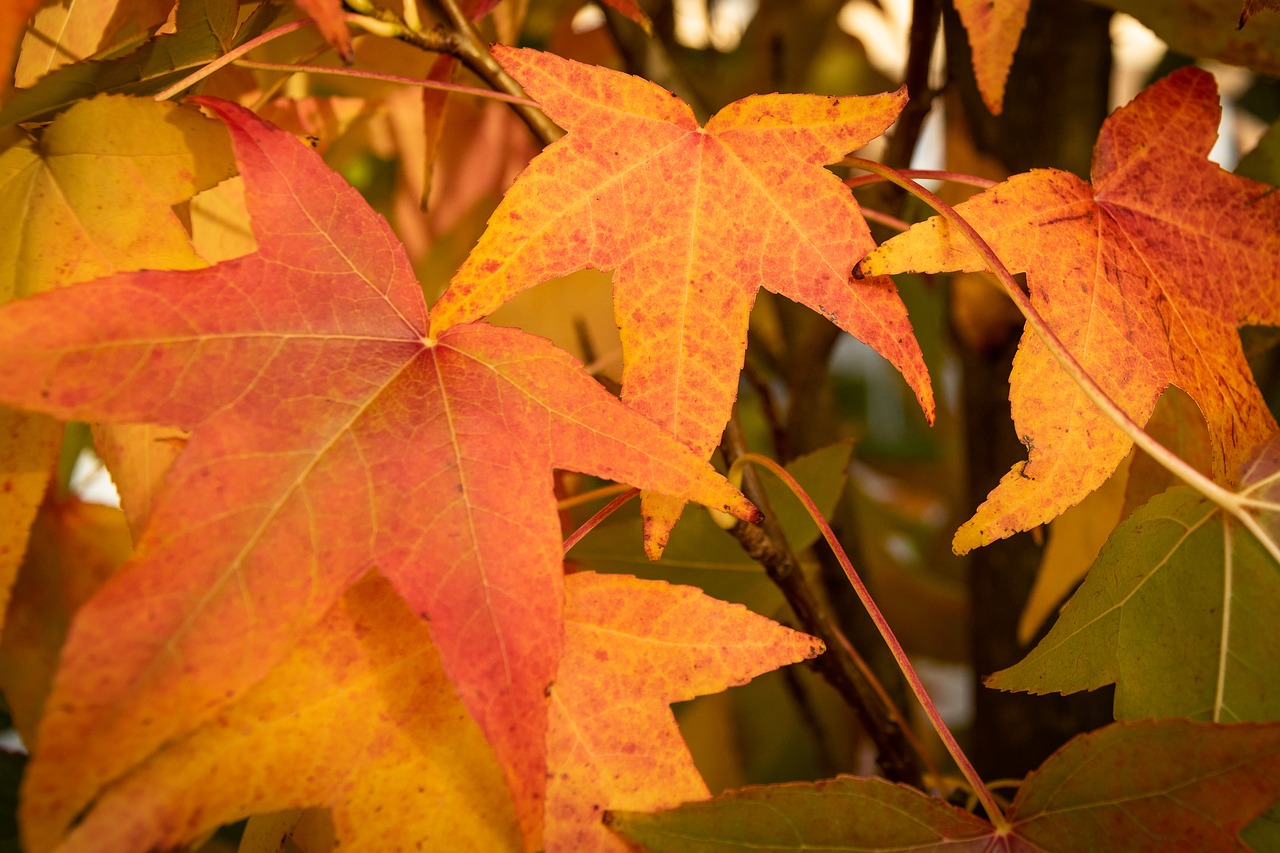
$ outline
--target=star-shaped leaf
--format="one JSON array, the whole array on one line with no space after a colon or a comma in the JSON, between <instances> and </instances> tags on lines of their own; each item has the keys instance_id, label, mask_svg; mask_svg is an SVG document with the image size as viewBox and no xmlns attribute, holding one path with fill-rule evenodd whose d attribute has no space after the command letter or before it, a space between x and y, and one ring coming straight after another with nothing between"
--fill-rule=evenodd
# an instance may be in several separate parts
<instances>
[{"instance_id":1,"label":"star-shaped leaf","mask_svg":"<svg viewBox=\"0 0 1280 853\"><path fill-rule=\"evenodd\" d=\"M1214 446L1214 477L1224 481L1276 427L1243 356L1237 328L1246 324L1280 324L1280 281L1274 261L1280 251L1280 195L1274 188L1229 174L1207 159L1221 115L1214 80L1207 72L1188 67L1155 84L1105 122L1095 149L1091 185L1059 170L1038 170L1015 176L958 207L1013 272L1026 271L1033 304L1081 365L1136 422L1145 423L1164 388L1175 384L1194 399L1208 422ZM1132 443L1088 401L1031 330L1026 331L1014 362L1010 395L1015 424L1029 452L1029 462L1015 466L955 537L960 553L1050 520L1101 484L1127 453ZM964 237L935 216L887 242L860 264L869 273L983 269L980 257Z\"/></svg>"},{"instance_id":2,"label":"star-shaped leaf","mask_svg":"<svg viewBox=\"0 0 1280 853\"><path fill-rule=\"evenodd\" d=\"M878 350L903 373L930 419L934 405L928 375L901 301L888 279L849 283L852 264L872 246L869 232L847 188L824 167L883 133L904 104L903 92L867 97L799 95L751 96L728 106L700 128L688 106L667 91L643 79L533 51L496 46L494 55L568 134L536 158L507 193L482 238L433 310L433 333L486 315L526 287L587 267L614 271L615 310L624 348L623 399L675 433L699 456L708 457L719 439L735 398L751 307L761 286L807 305ZM683 502L645 496L647 550L659 555Z\"/></svg>"},{"instance_id":3,"label":"star-shaped leaf","mask_svg":"<svg viewBox=\"0 0 1280 853\"><path fill-rule=\"evenodd\" d=\"M0 312L0 400L72 419L161 423L193 430L192 438L157 496L135 557L82 610L71 630L26 785L23 825L32 848L49 847L100 789L162 744L202 723L260 679L360 574L376 564L415 611L429 619L446 671L500 757L528 843L537 845L545 780L546 695L560 657L561 592L561 545L550 469L574 469L713 504L750 519L756 510L681 443L607 393L568 354L516 330L466 324L428 338L428 315L407 257L384 221L304 144L233 105L212 99L202 102L227 122L245 186L259 251L203 270L121 274L15 303Z\"/></svg>"}]
</instances>

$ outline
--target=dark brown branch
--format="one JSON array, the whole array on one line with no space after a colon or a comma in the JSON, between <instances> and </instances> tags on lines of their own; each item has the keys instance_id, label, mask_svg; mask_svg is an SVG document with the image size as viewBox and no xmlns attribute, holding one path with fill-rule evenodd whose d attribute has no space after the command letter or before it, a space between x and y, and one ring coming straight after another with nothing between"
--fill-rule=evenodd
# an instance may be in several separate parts
<instances>
[{"instance_id":1,"label":"dark brown branch","mask_svg":"<svg viewBox=\"0 0 1280 853\"><path fill-rule=\"evenodd\" d=\"M855 653L806 581L798 561L772 511L755 471L748 465L743 472L742 492L764 513L765 519L760 527L739 521L730 531L748 555L761 564L787 600L804 631L823 640L828 651L812 663L823 676L841 695L853 710L878 751L877 762L885 778L923 788L921 759L914 751L896 720L899 716L880 699L884 689L877 689L870 679L874 678L865 664L853 659ZM720 448L727 464L731 465L747 448L737 419L731 419L726 428Z\"/></svg>"}]
</instances>

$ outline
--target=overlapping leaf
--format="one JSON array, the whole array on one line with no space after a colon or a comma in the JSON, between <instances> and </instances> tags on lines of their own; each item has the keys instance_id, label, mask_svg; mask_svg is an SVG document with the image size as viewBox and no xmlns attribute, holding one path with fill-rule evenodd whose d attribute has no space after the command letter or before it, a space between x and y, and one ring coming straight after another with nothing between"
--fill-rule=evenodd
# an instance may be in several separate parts
<instances>
[{"instance_id":1,"label":"overlapping leaf","mask_svg":"<svg viewBox=\"0 0 1280 853\"><path fill-rule=\"evenodd\" d=\"M655 809L710 795L680 734L669 704L739 685L764 672L821 654L821 641L783 627L744 608L712 599L696 588L635 579L627 576L584 573L570 576L566 584L566 652L553 697L548 742L548 849L563 851L621 851L628 849L600 823L607 808Z\"/></svg>"},{"instance_id":2,"label":"overlapping leaf","mask_svg":"<svg viewBox=\"0 0 1280 853\"><path fill-rule=\"evenodd\" d=\"M979 91L988 109L994 114L1002 113L1006 82L1025 23L1030 0L954 0L954 6L966 30L972 53L972 60Z\"/></svg>"},{"instance_id":3,"label":"overlapping leaf","mask_svg":"<svg viewBox=\"0 0 1280 853\"><path fill-rule=\"evenodd\" d=\"M280 16L283 7L263 3L242 22L239 17L239 3L235 0L208 0L178 3L176 15L177 32L153 37L131 52L121 56L77 62L47 74L29 89L16 91L0 111L0 129L21 122L47 119L86 98L99 93L153 94L187 73L221 56L230 48L259 34Z\"/></svg>"},{"instance_id":4,"label":"overlapping leaf","mask_svg":"<svg viewBox=\"0 0 1280 853\"><path fill-rule=\"evenodd\" d=\"M569 135L548 147L523 173L494 214L485 233L434 310L433 333L486 315L523 288L586 267L614 271L615 310L624 346L623 399L675 433L700 456L709 456L719 439L736 394L751 306L761 286L807 305L874 347L903 373L930 418L934 409L928 376L901 301L887 278L851 285L848 277L854 261L872 245L857 205L839 179L822 168L881 134L901 110L903 94L839 98L808 95L754 96L727 106L701 128L685 103L649 81L537 52L498 46L494 55ZM648 552L658 555L683 503L645 496Z\"/></svg>"},{"instance_id":5,"label":"overlapping leaf","mask_svg":"<svg viewBox=\"0 0 1280 853\"><path fill-rule=\"evenodd\" d=\"M21 88L29 87L44 75L61 66L90 57L96 53L121 46L129 40L139 38L165 21L175 5L167 0L106 0L93 3L44 3L33 17L23 40L14 74L14 84Z\"/></svg>"},{"instance_id":6,"label":"overlapping leaf","mask_svg":"<svg viewBox=\"0 0 1280 853\"><path fill-rule=\"evenodd\" d=\"M1273 675L1274 662L1280 658L1280 569L1260 542L1227 513L1186 487L1175 487L1139 509L1114 532L1080 588L1066 606L1052 630L1022 662L987 679L987 685L1001 689L1069 693L1116 683L1115 713L1118 718L1179 717L1227 722L1280 719L1280 692ZM1245 469L1242 493L1271 506L1259 516L1270 536L1280 540L1280 439L1272 439Z\"/></svg>"},{"instance_id":7,"label":"overlapping leaf","mask_svg":"<svg viewBox=\"0 0 1280 853\"><path fill-rule=\"evenodd\" d=\"M1183 69L1151 87L1105 122L1095 149L1092 186L1067 173L1046 169L1018 175L958 207L1013 271L1026 271L1033 304L1082 366L1134 420L1145 423L1163 389L1173 384L1189 393L1207 419L1214 446L1214 476L1223 481L1275 427L1242 353L1237 326L1280 323L1280 281L1274 261L1280 251L1280 195L1267 186L1232 175L1205 159L1215 139L1220 113L1215 85L1207 71ZM1015 359L1010 392L1014 421L1030 457L1015 467L956 535L955 546L961 552L1051 520L1103 482L1128 451L1132 443L1091 404L1029 329ZM964 237L936 217L891 240L861 263L866 272L978 270L983 262Z\"/></svg>"},{"instance_id":8,"label":"overlapping leaf","mask_svg":"<svg viewBox=\"0 0 1280 853\"><path fill-rule=\"evenodd\" d=\"M24 827L32 849L48 848L97 791L164 743L196 727L261 679L358 576L375 564L430 625L447 673L503 763L528 843L536 844L545 782L546 693L560 656L561 572L559 533L550 473L553 467L587 471L754 516L751 505L677 441L609 395L563 352L515 330L463 325L429 338L427 313L406 257L385 223L302 143L227 102L208 101L230 128L259 248L257 253L203 270L123 274L15 303L0 313L0 399L70 418L124 422L155 421L195 430L156 501L136 556L82 611L71 632L26 788Z\"/></svg>"},{"instance_id":9,"label":"overlapping leaf","mask_svg":"<svg viewBox=\"0 0 1280 853\"><path fill-rule=\"evenodd\" d=\"M689 853L708 850L792 851L817 849L834 851L927 850L1087 853L1102 850L1150 851L1243 849L1237 834L1280 797L1280 724L1217 726L1179 721L1116 724L1072 740L1025 779L1007 815L1012 827L1003 833L985 821L913 789L879 779L839 778L831 781L747 789L658 814L611 814L611 825L655 853Z\"/></svg>"},{"instance_id":10,"label":"overlapping leaf","mask_svg":"<svg viewBox=\"0 0 1280 853\"><path fill-rule=\"evenodd\" d=\"M166 746L107 792L68 838L62 850L104 851L171 848L246 814L319 804L333 808L334 827L344 850L438 849L515 850L521 841L496 758L454 694L425 626L380 576L372 575L354 585L263 682L192 734ZM667 704L724 688L815 653L814 640L691 588L583 572L566 579L566 645L551 710L546 848L551 851L606 850L623 846L600 822L605 807L658 808L707 795Z\"/></svg>"},{"instance_id":11,"label":"overlapping leaf","mask_svg":"<svg viewBox=\"0 0 1280 853\"><path fill-rule=\"evenodd\" d=\"M15 225L0 232L0 302L124 270L147 267L196 268L205 264L196 254L173 207L235 172L225 131L215 122L174 105L109 96L78 103L44 130L38 140L16 129L0 135L0 220ZM25 546L27 532L43 494L61 430L47 417L0 406L0 614Z\"/></svg>"}]
</instances>

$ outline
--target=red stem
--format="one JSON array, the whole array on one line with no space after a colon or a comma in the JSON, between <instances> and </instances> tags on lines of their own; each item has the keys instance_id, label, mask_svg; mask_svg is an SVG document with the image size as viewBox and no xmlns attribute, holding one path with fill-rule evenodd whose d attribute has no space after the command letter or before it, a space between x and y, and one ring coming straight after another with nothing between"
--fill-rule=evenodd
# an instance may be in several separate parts
<instances>
[{"instance_id":1,"label":"red stem","mask_svg":"<svg viewBox=\"0 0 1280 853\"><path fill-rule=\"evenodd\" d=\"M767 457L752 452L739 457L730 469L729 476L733 477L734 469L748 462L760 465L768 469L781 479L802 503L820 529L854 589L890 650L930 722L983 806L991 823L1002 833L1008 831L1011 825L992 794L983 783L975 768L961 749L929 696L908 657L821 512L797 481L780 465Z\"/></svg>"},{"instance_id":2,"label":"red stem","mask_svg":"<svg viewBox=\"0 0 1280 853\"><path fill-rule=\"evenodd\" d=\"M582 538L622 506L640 493L640 489L632 488L619 495L598 511L563 542L563 551L566 555Z\"/></svg>"}]
</instances>

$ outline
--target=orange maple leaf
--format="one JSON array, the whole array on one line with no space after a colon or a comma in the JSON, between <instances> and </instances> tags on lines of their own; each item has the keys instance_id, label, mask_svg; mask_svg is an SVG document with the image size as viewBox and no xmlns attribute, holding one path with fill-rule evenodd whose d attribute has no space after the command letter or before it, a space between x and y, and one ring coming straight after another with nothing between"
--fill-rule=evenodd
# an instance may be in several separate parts
<instances>
[{"instance_id":1,"label":"orange maple leaf","mask_svg":"<svg viewBox=\"0 0 1280 853\"><path fill-rule=\"evenodd\" d=\"M568 134L537 157L517 180L489 221L488 228L433 310L432 333L485 316L526 287L587 267L614 271L615 310L624 348L623 399L675 433L699 456L707 458L718 442L734 401L746 343L749 311L761 286L809 306L883 354L902 372L931 420L934 406L928 375L902 303L888 278L851 285L848 275L855 260L873 246L869 232L847 187L824 167L884 132L906 100L903 92L867 97L788 95L752 96L725 107L701 129L686 103L647 80L543 53L498 45L493 54ZM645 495L646 550L658 556L684 502Z\"/></svg>"},{"instance_id":2,"label":"orange maple leaf","mask_svg":"<svg viewBox=\"0 0 1280 853\"><path fill-rule=\"evenodd\" d=\"M673 585L626 576L583 572L567 578L566 649L552 702L548 741L549 773L547 835L548 850L625 851L631 849L601 824L605 809L657 809L711 796L678 729L670 704L742 684L759 674L822 654L822 641L782 626L739 605L722 602L693 587Z\"/></svg>"},{"instance_id":3,"label":"orange maple leaf","mask_svg":"<svg viewBox=\"0 0 1280 853\"><path fill-rule=\"evenodd\" d=\"M203 100L230 128L259 251L200 271L125 273L8 305L0 314L0 400L70 419L162 423L193 430L192 438L161 490L134 558L81 610L69 638L24 791L24 831L33 850L51 846L97 791L167 741L202 723L256 682L369 566L378 565L414 610L428 618L447 673L501 759L529 845L537 844L545 783L546 694L561 654L562 550L550 469L586 471L754 516L756 510L703 460L596 384L575 360L544 340L510 329L468 324L428 338L428 316L407 258L385 222L305 145L232 104Z\"/></svg>"},{"instance_id":4,"label":"orange maple leaf","mask_svg":"<svg viewBox=\"0 0 1280 853\"><path fill-rule=\"evenodd\" d=\"M1002 112L1007 80L1026 20L1030 0L953 0L953 4L965 28L972 53L972 62L979 91L986 106L992 114L998 115Z\"/></svg>"},{"instance_id":5,"label":"orange maple leaf","mask_svg":"<svg viewBox=\"0 0 1280 853\"><path fill-rule=\"evenodd\" d=\"M255 813L318 805L330 807L342 849L392 850L433 849L514 850L519 844L518 830L494 755L454 694L426 629L381 576L372 574L353 586L264 681L195 732L166 746L105 792L60 848L66 851L125 851L175 848L221 825ZM566 652L553 693L549 747L546 849L562 851L628 849L600 823L606 807L659 808L709 796L676 725L669 703L720 690L821 651L815 640L734 605L712 599L696 589L622 576L581 573L566 578Z\"/></svg>"},{"instance_id":6,"label":"orange maple leaf","mask_svg":"<svg viewBox=\"0 0 1280 853\"><path fill-rule=\"evenodd\" d=\"M1210 424L1215 478L1225 481L1276 425L1253 379L1236 330L1243 324L1280 324L1280 282L1274 262L1280 250L1280 195L1268 186L1230 174L1207 160L1221 116L1215 83L1209 73L1189 67L1161 80L1106 120L1095 147L1092 186L1063 171L1037 170L1013 177L957 207L1013 272L1026 271L1033 304L1081 365L1136 422L1146 423L1160 394L1171 384L1190 394ZM959 553L1049 521L1099 486L1129 451L1132 442L1095 408L1029 330L1014 360L1010 393L1014 422L1029 451L1029 462L1017 464L957 534L954 544ZM860 264L868 273L983 269L983 261L962 235L936 216L889 241Z\"/></svg>"}]
</instances>

